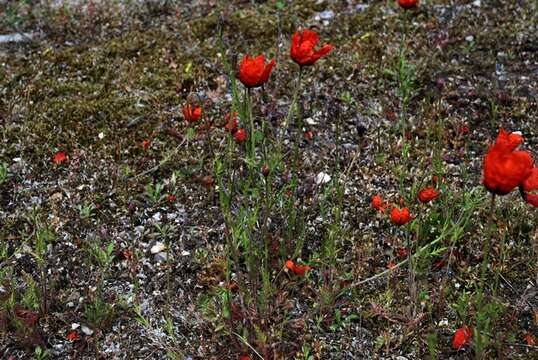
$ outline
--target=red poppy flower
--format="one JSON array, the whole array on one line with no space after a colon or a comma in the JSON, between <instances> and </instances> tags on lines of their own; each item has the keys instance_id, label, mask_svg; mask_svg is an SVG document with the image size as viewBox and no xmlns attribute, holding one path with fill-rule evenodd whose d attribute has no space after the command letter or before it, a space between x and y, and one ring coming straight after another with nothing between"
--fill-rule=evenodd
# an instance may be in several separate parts
<instances>
[{"instance_id":1,"label":"red poppy flower","mask_svg":"<svg viewBox=\"0 0 538 360\"><path fill-rule=\"evenodd\" d=\"M305 131L304 134L305 139L308 140L312 140L314 136L313 132L311 131Z\"/></svg>"},{"instance_id":2,"label":"red poppy flower","mask_svg":"<svg viewBox=\"0 0 538 360\"><path fill-rule=\"evenodd\" d=\"M290 270L295 274L301 276L303 276L307 271L311 270L311 267L307 265L300 265L296 264L291 260L287 260L285 263L285 267Z\"/></svg>"},{"instance_id":3,"label":"red poppy flower","mask_svg":"<svg viewBox=\"0 0 538 360\"><path fill-rule=\"evenodd\" d=\"M238 142L242 142L246 140L247 136L245 129L241 128L234 133L234 137Z\"/></svg>"},{"instance_id":4,"label":"red poppy flower","mask_svg":"<svg viewBox=\"0 0 538 360\"><path fill-rule=\"evenodd\" d=\"M398 0L398 4L404 9L410 9L416 7L418 4L418 0Z\"/></svg>"},{"instance_id":5,"label":"red poppy flower","mask_svg":"<svg viewBox=\"0 0 538 360\"><path fill-rule=\"evenodd\" d=\"M80 340L80 335L74 330L72 330L68 332L66 336L69 341L72 342Z\"/></svg>"},{"instance_id":6,"label":"red poppy flower","mask_svg":"<svg viewBox=\"0 0 538 360\"><path fill-rule=\"evenodd\" d=\"M142 146L144 150L147 150L148 149L150 145L150 141L146 139L142 141Z\"/></svg>"},{"instance_id":7,"label":"red poppy flower","mask_svg":"<svg viewBox=\"0 0 538 360\"><path fill-rule=\"evenodd\" d=\"M319 40L319 35L314 31L306 29L299 33L299 30L293 35L290 52L292 59L301 66L313 65L318 59L332 51L335 47L330 44L325 44L318 50L314 50Z\"/></svg>"},{"instance_id":8,"label":"red poppy flower","mask_svg":"<svg viewBox=\"0 0 538 360\"><path fill-rule=\"evenodd\" d=\"M483 163L483 170L484 176L483 183L487 190L495 194L504 195L512 191L516 186L520 185L531 175L533 167L533 161L530 154L525 151L514 151L523 141L521 134L516 132L510 133L501 128L495 143L489 147Z\"/></svg>"},{"instance_id":9,"label":"red poppy flower","mask_svg":"<svg viewBox=\"0 0 538 360\"><path fill-rule=\"evenodd\" d=\"M403 225L409 222L411 219L410 213L408 208L406 207L402 209L397 209L399 208L394 207L391 212L391 218L392 222L399 226Z\"/></svg>"},{"instance_id":10,"label":"red poppy flower","mask_svg":"<svg viewBox=\"0 0 538 360\"><path fill-rule=\"evenodd\" d=\"M469 344L472 338L473 334L473 328L464 326L456 330L452 342L452 347L457 350L461 349L464 346Z\"/></svg>"},{"instance_id":11,"label":"red poppy flower","mask_svg":"<svg viewBox=\"0 0 538 360\"><path fill-rule=\"evenodd\" d=\"M167 197L168 202L172 203L176 201L177 197L173 194L169 194Z\"/></svg>"},{"instance_id":12,"label":"red poppy flower","mask_svg":"<svg viewBox=\"0 0 538 360\"><path fill-rule=\"evenodd\" d=\"M202 112L202 108L200 107L192 107L191 105L187 105L183 107L182 112L184 117L186 121L191 122L196 122L201 118Z\"/></svg>"},{"instance_id":13,"label":"red poppy flower","mask_svg":"<svg viewBox=\"0 0 538 360\"><path fill-rule=\"evenodd\" d=\"M440 193L436 191L433 187L428 187L421 190L418 195L419 200L423 203L426 203L431 201L438 197Z\"/></svg>"},{"instance_id":14,"label":"red poppy flower","mask_svg":"<svg viewBox=\"0 0 538 360\"><path fill-rule=\"evenodd\" d=\"M272 69L276 62L274 59L266 64L264 55L260 55L254 58L250 57L249 55L245 55L241 62L239 66L239 72L238 77L245 87L250 88L260 87L261 86L268 81Z\"/></svg>"},{"instance_id":15,"label":"red poppy flower","mask_svg":"<svg viewBox=\"0 0 538 360\"><path fill-rule=\"evenodd\" d=\"M371 199L371 204L373 208L381 212L384 212L387 205L385 204L383 204L382 197L379 195L373 195Z\"/></svg>"},{"instance_id":16,"label":"red poppy flower","mask_svg":"<svg viewBox=\"0 0 538 360\"><path fill-rule=\"evenodd\" d=\"M251 360L251 357L248 355L241 355L238 360Z\"/></svg>"},{"instance_id":17,"label":"red poppy flower","mask_svg":"<svg viewBox=\"0 0 538 360\"><path fill-rule=\"evenodd\" d=\"M530 176L520 185L520 192L524 200L528 203L538 208L538 167L534 167L532 171Z\"/></svg>"},{"instance_id":18,"label":"red poppy flower","mask_svg":"<svg viewBox=\"0 0 538 360\"><path fill-rule=\"evenodd\" d=\"M58 152L53 156L53 162L56 164L60 164L66 161L67 159L66 153L62 151Z\"/></svg>"},{"instance_id":19,"label":"red poppy flower","mask_svg":"<svg viewBox=\"0 0 538 360\"><path fill-rule=\"evenodd\" d=\"M234 114L230 113L226 114L225 119L226 123L225 124L225 130L228 132L235 132L237 128L237 119L238 113L236 112L232 113ZM230 128L231 126L231 130Z\"/></svg>"}]
</instances>

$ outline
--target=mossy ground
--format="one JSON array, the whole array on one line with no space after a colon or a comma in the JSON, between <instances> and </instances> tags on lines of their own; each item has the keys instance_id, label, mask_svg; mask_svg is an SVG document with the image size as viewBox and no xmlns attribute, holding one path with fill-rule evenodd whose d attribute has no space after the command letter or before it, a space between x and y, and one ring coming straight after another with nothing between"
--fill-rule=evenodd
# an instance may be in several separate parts
<instances>
[{"instance_id":1,"label":"mossy ground","mask_svg":"<svg viewBox=\"0 0 538 360\"><path fill-rule=\"evenodd\" d=\"M394 68L402 35L402 12L393 1L373 2L362 8L357 1L233 1L155 1L126 4L118 1L60 7L38 2L1 2L0 33L23 31L38 34L31 42L0 44L0 163L7 164L10 176L0 184L0 242L5 249L1 275L2 288L20 299L28 285L27 276L38 281L35 258L29 248L39 227L51 226L55 239L47 254L52 303L49 315L39 320L38 333L30 335L15 331L0 315L0 347L2 356L29 358L37 344L51 351L51 358L162 358L166 356L233 359L241 349L234 348L222 331L215 331L216 321L204 299L219 288L222 275L223 226L214 192L200 185L200 178L213 173L212 152L224 151L226 133L220 126L230 109L228 81L223 58L234 64L245 53L277 57L277 66L263 96L257 92L259 118L275 128L287 112L297 68L288 56L289 39L297 27L316 26L323 41L333 43L337 50L306 71L301 106L304 118L311 118L314 140L302 144L305 179L334 168L335 113L342 117L343 168L356 160L346 190L344 218L350 229L339 253L342 279L360 280L384 270L402 240L389 223L369 209L369 197L375 193L399 199L398 172L406 189L431 175L433 148L441 151L446 182L456 198L443 200L446 207L464 203L464 195L480 185L482 157L500 126L525 133L525 146L538 156L538 55L537 8L533 2L465 2L427 1L409 14L408 59L414 67L414 89L408 111L411 161L403 163L393 129L401 111L393 76L385 70ZM434 269L439 258L425 260L421 280L423 318L407 319L407 276L402 268L390 276L350 290L333 305L340 314L358 316L331 329L335 312L320 320L313 307L320 295L307 283L285 292L291 310L269 336L282 339L274 353L289 359L308 348L315 359L388 358L398 355L421 360L430 354L427 339L431 334L439 358L469 358L473 352L455 352L450 345L452 334L463 322L454 309L465 290L474 298L488 213L486 201L482 202L455 247L459 255L450 268ZM491 257L491 278L500 284L493 297L503 311L493 322L488 358L536 358L537 348L524 342L524 334L538 335L537 270L538 214L512 194L500 199L496 221L498 233ZM115 313L81 341L71 343L65 338L73 323L89 323L85 310L100 274L87 252L96 244L102 247L113 243L115 258L105 282L106 299ZM170 128L186 133L180 109L192 94L197 94L213 124L211 152L202 131L190 142L170 135ZM155 262L148 250L160 235L153 225L160 222L170 225L170 237L174 239L172 299L166 296L165 265ZM164 195L176 195L174 202L148 200L147 185L164 184ZM313 219L305 252L315 252L324 231ZM175 337L165 335L164 309L172 309ZM67 152L68 162L57 166L50 160L57 151ZM331 9L334 17L316 21L316 14ZM480 312L471 300L467 321ZM89 217L81 216L84 204L94 206ZM150 325L144 325L133 309L138 307ZM344 106L340 97L347 92L353 102ZM141 144L145 138L152 142L146 151ZM469 133L459 132L463 124L469 127ZM125 249L133 255L122 260Z\"/></svg>"}]
</instances>

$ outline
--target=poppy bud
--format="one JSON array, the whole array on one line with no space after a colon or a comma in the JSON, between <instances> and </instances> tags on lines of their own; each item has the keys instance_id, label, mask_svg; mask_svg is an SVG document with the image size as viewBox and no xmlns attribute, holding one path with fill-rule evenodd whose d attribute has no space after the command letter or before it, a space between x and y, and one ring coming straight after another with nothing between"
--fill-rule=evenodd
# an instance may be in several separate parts
<instances>
[{"instance_id":1,"label":"poppy bud","mask_svg":"<svg viewBox=\"0 0 538 360\"><path fill-rule=\"evenodd\" d=\"M232 113L228 113L225 117L225 122L226 120L225 127L226 132L230 132L231 131L232 133L236 131L237 127L237 119L238 113L236 112Z\"/></svg>"},{"instance_id":2,"label":"poppy bud","mask_svg":"<svg viewBox=\"0 0 538 360\"><path fill-rule=\"evenodd\" d=\"M242 142L246 140L247 135L246 131L242 128L240 128L234 133L234 137L238 142Z\"/></svg>"},{"instance_id":3,"label":"poppy bud","mask_svg":"<svg viewBox=\"0 0 538 360\"><path fill-rule=\"evenodd\" d=\"M202 113L202 109L201 107L197 107L195 108L190 105L187 105L183 107L182 112L184 117L186 121L191 122L197 122L201 117Z\"/></svg>"},{"instance_id":4,"label":"poppy bud","mask_svg":"<svg viewBox=\"0 0 538 360\"><path fill-rule=\"evenodd\" d=\"M372 195L371 202L372 208L373 208L381 212L384 212L386 205L383 204L382 197L379 195L374 195L373 197Z\"/></svg>"}]
</instances>

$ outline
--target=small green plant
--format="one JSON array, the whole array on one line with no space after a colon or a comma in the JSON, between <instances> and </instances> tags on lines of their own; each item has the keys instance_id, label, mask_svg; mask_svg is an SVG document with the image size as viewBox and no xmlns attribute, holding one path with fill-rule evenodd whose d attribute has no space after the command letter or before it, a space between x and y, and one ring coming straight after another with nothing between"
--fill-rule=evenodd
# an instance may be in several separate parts
<instances>
[{"instance_id":1,"label":"small green plant","mask_svg":"<svg viewBox=\"0 0 538 360\"><path fill-rule=\"evenodd\" d=\"M0 184L1 184L6 181L7 181L9 175L8 168L7 164L3 163L0 163Z\"/></svg>"},{"instance_id":2,"label":"small green plant","mask_svg":"<svg viewBox=\"0 0 538 360\"><path fill-rule=\"evenodd\" d=\"M79 210L79 214L81 219L87 219L92 217L93 213L96 208L94 204L90 202L84 202L86 203L77 205L77 209Z\"/></svg>"},{"instance_id":3,"label":"small green plant","mask_svg":"<svg viewBox=\"0 0 538 360\"><path fill-rule=\"evenodd\" d=\"M150 324L151 326L149 319L145 317L142 313L142 309L141 309L140 305L136 304L135 306L134 304L133 310L136 315L135 320L136 318L137 322L145 328L147 329L150 328Z\"/></svg>"},{"instance_id":4,"label":"small green plant","mask_svg":"<svg viewBox=\"0 0 538 360\"><path fill-rule=\"evenodd\" d=\"M114 244L110 243L105 249L101 248L98 244L94 244L90 246L89 250L90 254L93 258L99 265L103 267L107 267L113 260L113 256Z\"/></svg>"},{"instance_id":5,"label":"small green plant","mask_svg":"<svg viewBox=\"0 0 538 360\"><path fill-rule=\"evenodd\" d=\"M146 186L145 196L152 204L156 204L161 201L163 197L162 192L162 184L160 183L153 184L151 183Z\"/></svg>"},{"instance_id":6,"label":"small green plant","mask_svg":"<svg viewBox=\"0 0 538 360\"><path fill-rule=\"evenodd\" d=\"M430 360L434 360L438 359L438 343L437 334L434 332L430 332L426 334L426 339L425 339L427 346L429 358Z\"/></svg>"},{"instance_id":7,"label":"small green plant","mask_svg":"<svg viewBox=\"0 0 538 360\"><path fill-rule=\"evenodd\" d=\"M301 348L301 352L300 356L296 357L296 360L314 360L314 355L312 354L312 350L310 346L309 345L305 343L306 344L303 344Z\"/></svg>"},{"instance_id":8,"label":"small green plant","mask_svg":"<svg viewBox=\"0 0 538 360\"><path fill-rule=\"evenodd\" d=\"M91 302L84 307L84 315L89 324L97 328L101 329L107 326L114 317L114 309L111 305L106 302L97 294Z\"/></svg>"},{"instance_id":9,"label":"small green plant","mask_svg":"<svg viewBox=\"0 0 538 360\"><path fill-rule=\"evenodd\" d=\"M49 355L49 351L40 347L41 346L37 346L34 350L35 359L37 360L41 360L47 358Z\"/></svg>"}]
</instances>

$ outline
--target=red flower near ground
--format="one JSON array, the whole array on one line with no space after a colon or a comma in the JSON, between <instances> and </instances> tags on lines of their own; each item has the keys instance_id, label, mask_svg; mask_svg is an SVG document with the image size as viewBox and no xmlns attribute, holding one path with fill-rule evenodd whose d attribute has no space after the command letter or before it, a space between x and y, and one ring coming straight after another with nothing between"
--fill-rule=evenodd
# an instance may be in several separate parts
<instances>
[{"instance_id":1,"label":"red flower near ground","mask_svg":"<svg viewBox=\"0 0 538 360\"><path fill-rule=\"evenodd\" d=\"M177 198L176 195L173 194L169 194L167 197L168 202L172 203L176 201Z\"/></svg>"},{"instance_id":2,"label":"red flower near ground","mask_svg":"<svg viewBox=\"0 0 538 360\"><path fill-rule=\"evenodd\" d=\"M438 197L440 193L436 191L433 187L428 187L423 189L419 192L418 197L421 202L426 203L431 201Z\"/></svg>"},{"instance_id":3,"label":"red flower near ground","mask_svg":"<svg viewBox=\"0 0 538 360\"><path fill-rule=\"evenodd\" d=\"M391 212L391 218L392 222L399 226L403 225L407 223L412 220L410 214L409 209L406 207L402 209L397 209L399 208L394 207Z\"/></svg>"},{"instance_id":4,"label":"red flower near ground","mask_svg":"<svg viewBox=\"0 0 538 360\"><path fill-rule=\"evenodd\" d=\"M121 254L123 258L124 259L128 259L132 257L132 253L128 250L130 249L124 249L121 253Z\"/></svg>"},{"instance_id":5,"label":"red flower near ground","mask_svg":"<svg viewBox=\"0 0 538 360\"><path fill-rule=\"evenodd\" d=\"M248 355L241 355L238 360L251 360L251 357Z\"/></svg>"},{"instance_id":6,"label":"red flower near ground","mask_svg":"<svg viewBox=\"0 0 538 360\"><path fill-rule=\"evenodd\" d=\"M536 345L536 341L535 337L531 334L530 333L526 333L524 336L524 339L527 344L527 345L531 346L535 346Z\"/></svg>"},{"instance_id":7,"label":"red flower near ground","mask_svg":"<svg viewBox=\"0 0 538 360\"><path fill-rule=\"evenodd\" d=\"M377 211L384 212L387 206L387 205L383 203L382 198L380 195L376 194L377 195L372 196L371 200L371 204L373 208L377 210Z\"/></svg>"},{"instance_id":8,"label":"red flower near ground","mask_svg":"<svg viewBox=\"0 0 538 360\"><path fill-rule=\"evenodd\" d=\"M74 330L72 330L68 332L66 336L69 341L72 342L80 340L80 335Z\"/></svg>"},{"instance_id":9,"label":"red flower near ground","mask_svg":"<svg viewBox=\"0 0 538 360\"><path fill-rule=\"evenodd\" d=\"M408 256L409 252L409 249L405 248L399 248L397 249L396 250L396 255L399 257L404 257Z\"/></svg>"},{"instance_id":10,"label":"red flower near ground","mask_svg":"<svg viewBox=\"0 0 538 360\"><path fill-rule=\"evenodd\" d=\"M295 274L301 276L303 276L307 271L311 270L311 267L307 265L300 265L296 264L291 260L287 260L285 263L285 267L289 270L290 270Z\"/></svg>"},{"instance_id":11,"label":"red flower near ground","mask_svg":"<svg viewBox=\"0 0 538 360\"><path fill-rule=\"evenodd\" d=\"M242 142L246 140L247 136L245 129L241 128L234 133L234 137L238 142Z\"/></svg>"},{"instance_id":12,"label":"red flower near ground","mask_svg":"<svg viewBox=\"0 0 538 360\"><path fill-rule=\"evenodd\" d=\"M334 49L334 46L330 44L325 44L318 50L314 50L319 40L319 35L314 31L306 29L301 32L298 31L293 35L290 52L292 59L301 66L313 65L316 61L330 52Z\"/></svg>"},{"instance_id":13,"label":"red flower near ground","mask_svg":"<svg viewBox=\"0 0 538 360\"><path fill-rule=\"evenodd\" d=\"M313 132L311 131L305 131L304 134L305 139L308 140L312 140L314 136Z\"/></svg>"},{"instance_id":14,"label":"red flower near ground","mask_svg":"<svg viewBox=\"0 0 538 360\"><path fill-rule=\"evenodd\" d=\"M191 122L196 122L201 118L202 112L202 108L200 107L194 107L190 105L187 105L183 107L182 112L184 117L186 121Z\"/></svg>"},{"instance_id":15,"label":"red flower near ground","mask_svg":"<svg viewBox=\"0 0 538 360\"><path fill-rule=\"evenodd\" d=\"M501 128L495 143L489 147L483 163L483 172L484 176L483 183L487 190L495 194L502 195L508 194L516 187L522 184L531 174L533 167L533 161L530 154L525 151L514 151L522 143L523 139L520 133L510 133Z\"/></svg>"},{"instance_id":16,"label":"red flower near ground","mask_svg":"<svg viewBox=\"0 0 538 360\"><path fill-rule=\"evenodd\" d=\"M461 349L462 347L467 345L471 342L473 334L473 328L464 326L456 330L452 342L452 347L457 350Z\"/></svg>"},{"instance_id":17,"label":"red flower near ground","mask_svg":"<svg viewBox=\"0 0 538 360\"><path fill-rule=\"evenodd\" d=\"M225 130L228 132L235 132L237 128L237 119L238 113L236 112L232 113L234 114L230 113L226 114L225 119L226 123L225 124Z\"/></svg>"},{"instance_id":18,"label":"red flower near ground","mask_svg":"<svg viewBox=\"0 0 538 360\"><path fill-rule=\"evenodd\" d=\"M418 4L418 0L398 0L398 4L404 9L410 9L416 7Z\"/></svg>"},{"instance_id":19,"label":"red flower near ground","mask_svg":"<svg viewBox=\"0 0 538 360\"><path fill-rule=\"evenodd\" d=\"M245 87L250 88L260 87L261 86L268 81L271 72L276 62L274 59L266 64L264 55L260 55L254 58L250 57L249 55L245 55L241 62L239 66L239 72L238 77Z\"/></svg>"},{"instance_id":20,"label":"red flower near ground","mask_svg":"<svg viewBox=\"0 0 538 360\"><path fill-rule=\"evenodd\" d=\"M538 207L538 167L534 167L532 171L530 176L520 185L520 192L524 200L535 207Z\"/></svg>"},{"instance_id":21,"label":"red flower near ground","mask_svg":"<svg viewBox=\"0 0 538 360\"><path fill-rule=\"evenodd\" d=\"M148 149L150 145L150 141L146 139L142 141L142 146L144 150L147 150Z\"/></svg>"},{"instance_id":22,"label":"red flower near ground","mask_svg":"<svg viewBox=\"0 0 538 360\"><path fill-rule=\"evenodd\" d=\"M57 164L60 164L66 161L67 159L66 153L62 151L58 152L53 156L53 162Z\"/></svg>"},{"instance_id":23,"label":"red flower near ground","mask_svg":"<svg viewBox=\"0 0 538 360\"><path fill-rule=\"evenodd\" d=\"M468 124L464 123L459 126L458 131L459 135L465 135L469 133L470 129Z\"/></svg>"}]
</instances>

